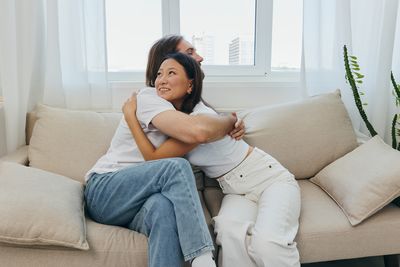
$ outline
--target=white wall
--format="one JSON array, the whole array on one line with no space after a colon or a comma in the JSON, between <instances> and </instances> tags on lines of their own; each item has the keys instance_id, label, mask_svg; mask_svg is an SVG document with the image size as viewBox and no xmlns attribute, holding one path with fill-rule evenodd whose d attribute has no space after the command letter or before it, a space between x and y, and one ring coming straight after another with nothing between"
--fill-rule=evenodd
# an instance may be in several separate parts
<instances>
[{"instance_id":1,"label":"white wall","mask_svg":"<svg viewBox=\"0 0 400 267\"><path fill-rule=\"evenodd\" d=\"M204 84L203 95L204 99L215 108L220 111L235 111L243 109L266 105L273 105L292 101L300 99L302 95L298 82L278 83L250 82L232 82L228 83L216 82L207 82ZM134 83L130 82L124 83L112 83L113 110L120 110L123 103L130 94L135 90L142 88L145 85L141 83Z\"/></svg>"}]
</instances>

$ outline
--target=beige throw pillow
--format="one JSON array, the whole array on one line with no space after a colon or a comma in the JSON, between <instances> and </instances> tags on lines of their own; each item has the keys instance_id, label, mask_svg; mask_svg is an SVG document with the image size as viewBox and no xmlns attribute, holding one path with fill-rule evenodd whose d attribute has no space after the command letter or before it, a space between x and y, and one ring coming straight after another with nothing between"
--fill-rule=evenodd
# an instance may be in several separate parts
<instances>
[{"instance_id":1,"label":"beige throw pillow","mask_svg":"<svg viewBox=\"0 0 400 267\"><path fill-rule=\"evenodd\" d=\"M257 108L243 111L239 113L239 117L243 117L246 128L246 133L244 138L250 145L256 146L270 154L274 157L284 166L299 179L309 178L312 177L327 165L351 151L357 146L356 136L346 109L341 99L340 91L336 90L335 92L326 94L319 95L298 101L275 106Z\"/></svg>"},{"instance_id":2,"label":"beige throw pillow","mask_svg":"<svg viewBox=\"0 0 400 267\"><path fill-rule=\"evenodd\" d=\"M112 137L122 117L121 113L100 113L92 111L79 111L48 107L44 105L37 105L36 112L37 119L34 126L28 152L30 166L62 175L69 177L84 183L84 177L86 173L96 162L100 157L104 155L109 147Z\"/></svg>"},{"instance_id":3,"label":"beige throw pillow","mask_svg":"<svg viewBox=\"0 0 400 267\"><path fill-rule=\"evenodd\" d=\"M86 230L83 203L83 185L71 179L41 170L24 166L15 163L1 162L0 168L0 242L18 245L30 246L31 245L50 245L70 247L85 250L90 249L86 240Z\"/></svg>"},{"instance_id":4,"label":"beige throw pillow","mask_svg":"<svg viewBox=\"0 0 400 267\"><path fill-rule=\"evenodd\" d=\"M332 197L344 212L352 225L355 226L378 211L398 196L400 195L400 152L393 149L385 143L378 135L371 139L348 154L329 165L317 174L314 178L310 179L313 183L319 186L328 194Z\"/></svg>"}]
</instances>

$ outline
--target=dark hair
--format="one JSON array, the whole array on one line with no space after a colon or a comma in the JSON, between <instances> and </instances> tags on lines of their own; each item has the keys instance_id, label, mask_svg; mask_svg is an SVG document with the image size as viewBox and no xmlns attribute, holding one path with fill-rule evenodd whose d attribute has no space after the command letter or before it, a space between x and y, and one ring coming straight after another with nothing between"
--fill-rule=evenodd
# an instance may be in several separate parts
<instances>
[{"instance_id":1,"label":"dark hair","mask_svg":"<svg viewBox=\"0 0 400 267\"><path fill-rule=\"evenodd\" d=\"M191 93L186 95L183 100L181 108L179 110L183 112L188 114L192 112L195 106L200 102L202 93L203 78L204 76L199 64L190 56L183 53L176 53L169 54L164 58L162 62L168 59L172 59L178 62L184 69L188 79L192 80L192 89ZM153 83L156 81L154 79Z\"/></svg>"},{"instance_id":2,"label":"dark hair","mask_svg":"<svg viewBox=\"0 0 400 267\"><path fill-rule=\"evenodd\" d=\"M154 87L155 86L154 82L157 76L157 73L161 64L166 56L166 55L177 52L177 47L179 43L183 40L183 36L179 35L168 35L163 37L154 43L149 52L147 65L146 70L146 86Z\"/></svg>"},{"instance_id":3,"label":"dark hair","mask_svg":"<svg viewBox=\"0 0 400 267\"><path fill-rule=\"evenodd\" d=\"M148 56L148 60L146 70L146 86L155 87L155 80L157 76L157 73L161 64L164 60L167 55L178 52L177 47L180 42L185 39L180 35L168 35L161 38L154 43L149 52ZM201 96L200 99L207 107L209 107L215 111L213 107L206 102ZM204 80L204 74L201 70L202 78Z\"/></svg>"}]
</instances>

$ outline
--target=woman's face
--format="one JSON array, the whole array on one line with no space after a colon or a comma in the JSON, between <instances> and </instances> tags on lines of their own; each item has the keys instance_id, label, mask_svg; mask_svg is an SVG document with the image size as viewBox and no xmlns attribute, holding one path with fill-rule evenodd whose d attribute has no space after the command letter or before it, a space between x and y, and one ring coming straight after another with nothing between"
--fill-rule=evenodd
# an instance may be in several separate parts
<instances>
[{"instance_id":1,"label":"woman's face","mask_svg":"<svg viewBox=\"0 0 400 267\"><path fill-rule=\"evenodd\" d=\"M188 79L187 75L183 66L179 64L176 60L172 59L165 59L161 65L157 74L157 77L155 81L155 85L158 95L164 99L172 103L176 107L174 108L180 109L183 101L186 95L191 93L192 89L192 80Z\"/></svg>"},{"instance_id":2,"label":"woman's face","mask_svg":"<svg viewBox=\"0 0 400 267\"><path fill-rule=\"evenodd\" d=\"M192 44L191 44L187 41L183 39L182 39L176 47L177 51L188 55L195 59L197 63L201 64L202 60L203 62L203 57L200 56L195 49Z\"/></svg>"}]
</instances>

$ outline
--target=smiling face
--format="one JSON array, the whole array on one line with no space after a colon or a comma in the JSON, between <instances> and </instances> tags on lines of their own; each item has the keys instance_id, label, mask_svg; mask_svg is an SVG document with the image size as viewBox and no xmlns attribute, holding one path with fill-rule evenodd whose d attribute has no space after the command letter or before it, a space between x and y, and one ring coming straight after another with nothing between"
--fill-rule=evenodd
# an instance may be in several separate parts
<instances>
[{"instance_id":1,"label":"smiling face","mask_svg":"<svg viewBox=\"0 0 400 267\"><path fill-rule=\"evenodd\" d=\"M192 92L192 80L189 79L183 66L179 64L176 60L170 58L165 60L164 60L159 69L155 82L155 86L157 90L157 94L164 99L172 103L174 107L180 110L183 101L186 96Z\"/></svg>"}]
</instances>

